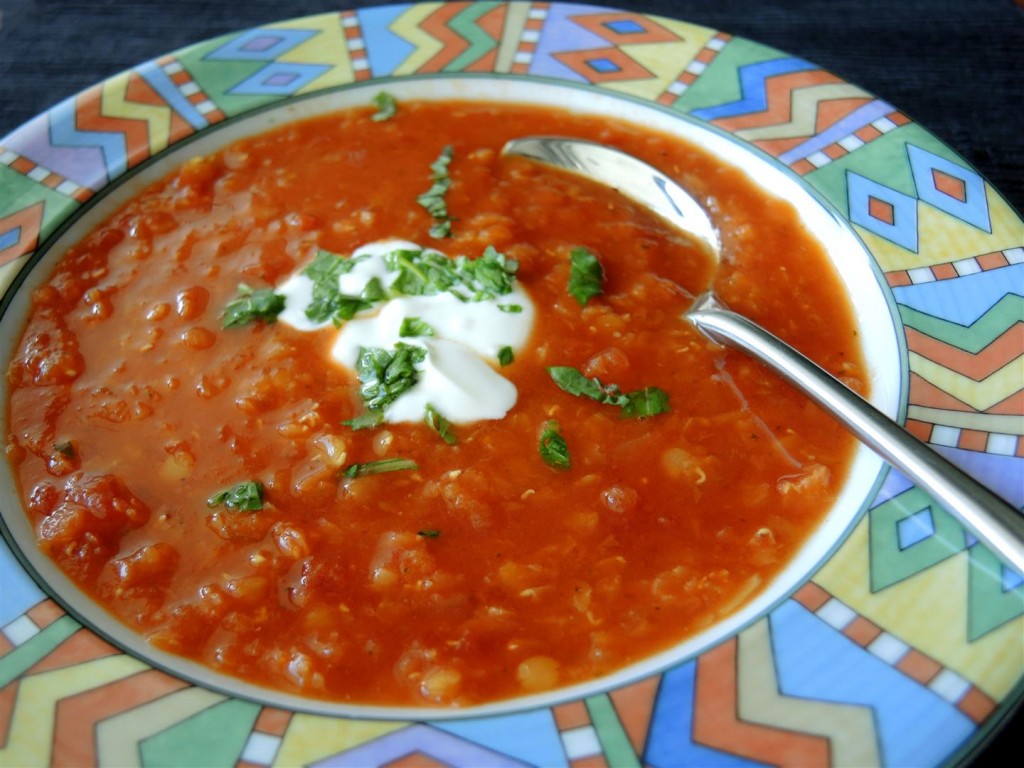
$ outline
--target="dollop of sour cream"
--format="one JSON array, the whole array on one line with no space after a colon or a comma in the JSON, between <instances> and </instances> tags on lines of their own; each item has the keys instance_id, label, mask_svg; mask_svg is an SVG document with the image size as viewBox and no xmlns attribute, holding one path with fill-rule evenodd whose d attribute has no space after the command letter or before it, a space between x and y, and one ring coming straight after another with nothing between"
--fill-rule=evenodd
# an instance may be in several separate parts
<instances>
[{"instance_id":1,"label":"dollop of sour cream","mask_svg":"<svg viewBox=\"0 0 1024 768\"><path fill-rule=\"evenodd\" d=\"M425 361L416 365L418 379L415 385L403 393L383 413L384 422L422 422L428 404L454 424L503 418L518 400L516 387L496 370L499 352L506 346L518 353L530 337L536 310L526 290L515 280L511 292L492 299L465 301L446 291L432 295L401 295L385 300L357 313L340 328L331 353L334 360L354 371L362 348L381 348L392 350L398 342L426 349ZM352 253L353 267L338 277L340 293L359 297L374 278L387 290L398 276L388 269L384 256L397 249L442 254L405 240L392 239L364 245ZM313 281L299 270L274 290L285 297L285 307L277 319L299 330L311 331L332 325L330 321L315 322L305 314L313 295ZM399 334L404 320L415 317L431 327L435 335L404 337ZM519 312L506 311L510 304L519 307Z\"/></svg>"}]
</instances>

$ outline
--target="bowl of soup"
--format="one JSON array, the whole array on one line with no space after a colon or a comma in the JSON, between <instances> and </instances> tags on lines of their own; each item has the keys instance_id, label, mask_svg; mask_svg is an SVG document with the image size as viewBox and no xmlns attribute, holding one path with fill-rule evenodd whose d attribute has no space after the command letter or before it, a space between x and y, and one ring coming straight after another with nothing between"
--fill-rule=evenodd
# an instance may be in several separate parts
<instances>
[{"instance_id":1,"label":"bowl of soup","mask_svg":"<svg viewBox=\"0 0 1024 768\"><path fill-rule=\"evenodd\" d=\"M844 552L859 546L870 511L897 495L890 470L825 414L751 360L705 339L681 317L697 294L712 286L728 305L779 335L896 418L905 416L907 350L892 283L861 230L827 195L763 150L706 121L653 102L595 87L503 73L437 76L422 74L337 85L240 111L142 161L73 212L8 280L3 307L3 532L22 569L92 635L168 678L256 706L340 722L494 722L566 710L665 682L735 646L753 648L770 625L784 638L786 611L823 609ZM611 189L501 153L505 141L536 134L578 137L622 148L675 178L707 207L724 244L720 267L686 235Z\"/></svg>"}]
</instances>

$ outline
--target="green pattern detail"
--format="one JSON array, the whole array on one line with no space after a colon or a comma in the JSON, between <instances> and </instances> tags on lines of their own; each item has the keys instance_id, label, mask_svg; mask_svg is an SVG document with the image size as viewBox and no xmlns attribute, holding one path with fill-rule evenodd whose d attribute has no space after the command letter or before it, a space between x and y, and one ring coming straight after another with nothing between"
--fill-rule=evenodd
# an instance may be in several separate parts
<instances>
[{"instance_id":1,"label":"green pattern detail","mask_svg":"<svg viewBox=\"0 0 1024 768\"><path fill-rule=\"evenodd\" d=\"M0 664L0 689L21 676L34 665L54 651L61 644L81 628L80 624L69 616L65 615L57 619L34 636L5 655Z\"/></svg>"},{"instance_id":2,"label":"green pattern detail","mask_svg":"<svg viewBox=\"0 0 1024 768\"><path fill-rule=\"evenodd\" d=\"M218 703L142 741L139 745L142 765L146 768L231 768L238 762L261 708L260 704L234 699L230 699Z\"/></svg>"},{"instance_id":3,"label":"green pattern detail","mask_svg":"<svg viewBox=\"0 0 1024 768\"><path fill-rule=\"evenodd\" d=\"M1003 583L1004 566L998 558L982 545L978 544L969 549L968 588L968 639L973 642L1005 623L1024 615L1024 582L1004 592Z\"/></svg>"},{"instance_id":4,"label":"green pattern detail","mask_svg":"<svg viewBox=\"0 0 1024 768\"><path fill-rule=\"evenodd\" d=\"M44 205L40 236L40 243L62 222L80 207L80 203L41 184L12 169L8 166L0 164L0 188L3 192L0 196L0 217L7 217L19 211L42 201Z\"/></svg>"},{"instance_id":5,"label":"green pattern detail","mask_svg":"<svg viewBox=\"0 0 1024 768\"><path fill-rule=\"evenodd\" d=\"M856 151L834 160L821 168L808 173L803 178L825 196L845 216L849 217L850 213L847 191L847 173L852 172L873 180L885 180L883 185L914 198L918 197L906 148L908 144L919 147L959 165L963 165L963 161L937 139L919 126L910 122L859 147Z\"/></svg>"},{"instance_id":6,"label":"green pattern detail","mask_svg":"<svg viewBox=\"0 0 1024 768\"><path fill-rule=\"evenodd\" d=\"M608 696L602 694L586 698L585 703L608 765L618 768L639 768L641 763Z\"/></svg>"},{"instance_id":7,"label":"green pattern detail","mask_svg":"<svg viewBox=\"0 0 1024 768\"><path fill-rule=\"evenodd\" d=\"M934 502L924 491L915 487L898 495L869 511L869 542L871 591L877 592L925 570L965 549L966 542L963 530L953 517ZM935 533L901 551L899 544L898 525L901 521L930 508Z\"/></svg>"},{"instance_id":8,"label":"green pattern detail","mask_svg":"<svg viewBox=\"0 0 1024 768\"><path fill-rule=\"evenodd\" d=\"M268 61L259 60L253 61L207 60L206 56L240 35L232 34L191 46L177 53L176 57L203 90L228 117L237 116L262 106L280 101L289 97L277 95L229 94L231 89L267 65Z\"/></svg>"},{"instance_id":9,"label":"green pattern detail","mask_svg":"<svg viewBox=\"0 0 1024 768\"><path fill-rule=\"evenodd\" d=\"M500 6L499 2L474 2L450 21L449 27L470 44L468 49L458 56L443 69L447 72L460 72L498 46L498 41L494 40L477 26L477 22L481 17Z\"/></svg>"},{"instance_id":10,"label":"green pattern detail","mask_svg":"<svg viewBox=\"0 0 1024 768\"><path fill-rule=\"evenodd\" d=\"M927 314L903 305L897 305L904 325L959 349L975 354L979 353L1002 335L1024 316L1024 297L1008 293L973 323L966 327L957 323Z\"/></svg>"},{"instance_id":11,"label":"green pattern detail","mask_svg":"<svg viewBox=\"0 0 1024 768\"><path fill-rule=\"evenodd\" d=\"M700 76L672 105L674 109L687 112L734 102L744 98L738 74L740 68L751 64L789 57L776 49L742 38L734 38L719 52Z\"/></svg>"}]
</instances>

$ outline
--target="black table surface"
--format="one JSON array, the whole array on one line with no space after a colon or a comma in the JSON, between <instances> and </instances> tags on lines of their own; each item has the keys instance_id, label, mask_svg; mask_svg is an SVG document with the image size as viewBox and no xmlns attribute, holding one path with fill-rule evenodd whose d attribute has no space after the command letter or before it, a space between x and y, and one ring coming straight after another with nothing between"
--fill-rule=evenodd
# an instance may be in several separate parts
<instances>
[{"instance_id":1,"label":"black table surface","mask_svg":"<svg viewBox=\"0 0 1024 768\"><path fill-rule=\"evenodd\" d=\"M588 3L673 17L752 39L810 61L885 100L938 137L985 176L1019 212L1024 210L1024 0L652 0L592 0ZM112 0L0 0L0 137L73 94L131 66L198 41L274 21L359 6L384 5L394 0L281 1L155 0L151 2ZM1001 765L996 753L1019 754L1021 719L1019 713L975 759L974 765Z\"/></svg>"}]
</instances>

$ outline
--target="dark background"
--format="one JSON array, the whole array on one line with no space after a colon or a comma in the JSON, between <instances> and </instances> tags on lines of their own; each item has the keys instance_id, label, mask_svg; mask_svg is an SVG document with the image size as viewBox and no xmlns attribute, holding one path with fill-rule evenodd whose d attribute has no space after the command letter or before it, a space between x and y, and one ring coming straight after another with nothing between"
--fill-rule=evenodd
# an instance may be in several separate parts
<instances>
[{"instance_id":1,"label":"dark background","mask_svg":"<svg viewBox=\"0 0 1024 768\"><path fill-rule=\"evenodd\" d=\"M883 99L937 136L982 173L1021 213L1024 204L1024 0L678 0L590 0L594 4L670 16L755 40L812 62ZM353 7L388 4L394 0L231 0L164 0L125 2L114 0L0 0L0 137L65 98L131 66L204 39L274 21ZM1020 754L1022 718L1019 714L976 760L975 765L1006 765L995 753Z\"/></svg>"}]
</instances>

